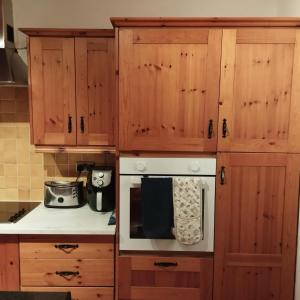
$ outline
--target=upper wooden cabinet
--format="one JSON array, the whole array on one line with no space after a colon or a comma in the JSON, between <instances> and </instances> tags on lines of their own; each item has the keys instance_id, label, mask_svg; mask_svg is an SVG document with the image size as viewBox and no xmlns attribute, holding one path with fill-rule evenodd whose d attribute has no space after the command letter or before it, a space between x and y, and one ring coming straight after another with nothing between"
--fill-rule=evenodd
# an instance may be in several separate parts
<instances>
[{"instance_id":1,"label":"upper wooden cabinet","mask_svg":"<svg viewBox=\"0 0 300 300\"><path fill-rule=\"evenodd\" d=\"M221 77L220 91L218 151L267 152L300 152L300 141L299 137L300 131L299 115L300 109L300 58L298 54L300 50L300 30L291 28L240 28L236 29L223 29Z\"/></svg>"},{"instance_id":2,"label":"upper wooden cabinet","mask_svg":"<svg viewBox=\"0 0 300 300\"><path fill-rule=\"evenodd\" d=\"M140 28L128 29L120 28L119 34L119 145L120 150L153 150L182 151L216 151L217 136L218 108L222 29L192 28Z\"/></svg>"},{"instance_id":3,"label":"upper wooden cabinet","mask_svg":"<svg viewBox=\"0 0 300 300\"><path fill-rule=\"evenodd\" d=\"M114 145L114 111L115 103L114 42L114 32L110 30L76 31L50 30L41 31L24 29L23 31L29 35L29 66L30 80L32 141L35 145L108 146Z\"/></svg>"},{"instance_id":4,"label":"upper wooden cabinet","mask_svg":"<svg viewBox=\"0 0 300 300\"><path fill-rule=\"evenodd\" d=\"M300 156L296 154L268 154L229 153L225 154L218 154L218 168L216 208L215 243L214 278L214 300L251 300L255 299L264 300L272 299L281 300L292 300L294 290L297 235L297 224L299 189Z\"/></svg>"}]
</instances>

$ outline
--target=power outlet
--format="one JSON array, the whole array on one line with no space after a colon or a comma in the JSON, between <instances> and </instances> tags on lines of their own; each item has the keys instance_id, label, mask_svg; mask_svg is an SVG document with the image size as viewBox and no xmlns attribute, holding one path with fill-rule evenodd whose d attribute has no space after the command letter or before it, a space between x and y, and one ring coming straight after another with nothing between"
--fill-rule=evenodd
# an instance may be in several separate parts
<instances>
[{"instance_id":1,"label":"power outlet","mask_svg":"<svg viewBox=\"0 0 300 300\"><path fill-rule=\"evenodd\" d=\"M90 170L91 168L95 166L95 162L91 161L78 161L80 162L76 162L76 171L79 172L86 172Z\"/></svg>"}]
</instances>

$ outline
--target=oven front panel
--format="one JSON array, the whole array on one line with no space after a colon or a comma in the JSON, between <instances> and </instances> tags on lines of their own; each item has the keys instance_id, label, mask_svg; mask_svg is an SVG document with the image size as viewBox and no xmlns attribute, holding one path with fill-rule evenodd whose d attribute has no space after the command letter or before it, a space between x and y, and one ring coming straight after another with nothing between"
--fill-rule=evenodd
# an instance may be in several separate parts
<instances>
[{"instance_id":1,"label":"oven front panel","mask_svg":"<svg viewBox=\"0 0 300 300\"><path fill-rule=\"evenodd\" d=\"M201 176L202 186L205 190L204 205L204 238L198 244L192 245L183 245L177 242L176 239L148 239L143 236L141 220L141 180L142 176L120 175L120 245L120 250L132 250L155 251L183 251L214 252L214 221L215 199L215 176L209 177ZM157 177L173 177L171 176L154 176Z\"/></svg>"}]
</instances>

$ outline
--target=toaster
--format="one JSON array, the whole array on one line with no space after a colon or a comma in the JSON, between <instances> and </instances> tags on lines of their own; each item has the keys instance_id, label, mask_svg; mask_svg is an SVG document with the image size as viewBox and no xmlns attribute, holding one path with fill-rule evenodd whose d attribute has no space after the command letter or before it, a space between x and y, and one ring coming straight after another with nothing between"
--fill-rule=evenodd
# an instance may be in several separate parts
<instances>
[{"instance_id":1,"label":"toaster","mask_svg":"<svg viewBox=\"0 0 300 300\"><path fill-rule=\"evenodd\" d=\"M81 181L70 182L60 181L45 181L44 202L44 206L51 208L77 208L82 206L85 204L83 188L83 182Z\"/></svg>"}]
</instances>

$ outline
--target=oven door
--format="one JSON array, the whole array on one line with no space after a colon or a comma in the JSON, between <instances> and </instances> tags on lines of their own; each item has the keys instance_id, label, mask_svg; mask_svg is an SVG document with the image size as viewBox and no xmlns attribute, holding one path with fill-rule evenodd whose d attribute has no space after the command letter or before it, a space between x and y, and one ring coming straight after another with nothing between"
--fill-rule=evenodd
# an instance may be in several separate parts
<instances>
[{"instance_id":1,"label":"oven door","mask_svg":"<svg viewBox=\"0 0 300 300\"><path fill-rule=\"evenodd\" d=\"M176 239L148 239L144 237L142 228L141 215L141 176L121 175L120 178L120 240L119 242L120 250L133 250L156 251L184 251L213 252L214 248L214 218L215 196L215 177L213 176L209 177L201 176L202 186L204 190L204 196L202 200L204 209L203 212L203 225L204 237L200 242L194 245L183 245L177 242ZM166 177L164 176L154 176L157 177Z\"/></svg>"}]
</instances>

